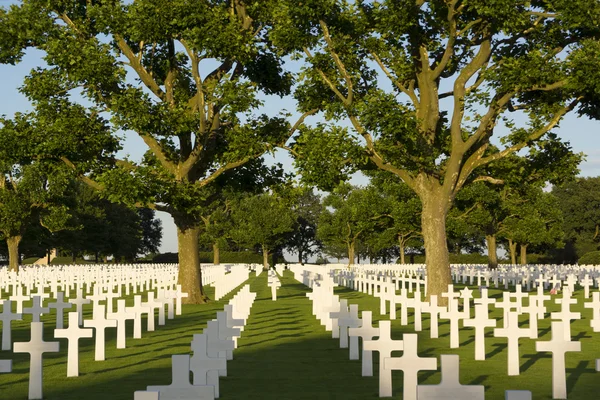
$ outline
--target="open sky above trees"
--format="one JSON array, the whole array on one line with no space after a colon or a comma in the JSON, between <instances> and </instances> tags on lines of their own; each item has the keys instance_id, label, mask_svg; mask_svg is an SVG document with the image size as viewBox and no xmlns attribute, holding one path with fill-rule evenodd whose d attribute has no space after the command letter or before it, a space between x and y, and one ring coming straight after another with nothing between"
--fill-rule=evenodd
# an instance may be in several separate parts
<instances>
[{"instance_id":1,"label":"open sky above trees","mask_svg":"<svg viewBox=\"0 0 600 400\"><path fill-rule=\"evenodd\" d=\"M565 116L559 127L553 130L559 137L570 142L575 152L583 152L587 157L580 165L580 176L600 176L600 135L597 135L598 127L597 123L585 117L578 117L574 112ZM41 64L41 52L29 49L21 63L15 66L0 64L0 86L3 94L0 98L0 113L10 117L17 111L26 111L31 109L31 105L24 95L18 92L18 87L22 85L23 79L33 67ZM162 244L160 248L160 252L177 252L177 241L175 227L171 216L159 211L156 216L162 220L163 232ZM283 107L297 116L296 102L290 95L282 99L277 96L271 96L261 95L264 101L264 108L260 111L270 115L276 115ZM148 148L141 138L136 134L121 132L124 138L122 154L129 154L132 160L140 160ZM278 150L275 157L268 155L264 156L268 163L280 162L288 172L293 172L292 159L286 151ZM357 185L364 185L368 183L368 179L359 173L354 175L351 183ZM297 71L300 66L297 62L290 62L286 66L292 71ZM0 0L0 5L5 6L18 3L14 1ZM313 117L308 121L311 125L321 120L321 117ZM388 85L388 81L380 78L380 84L384 86Z\"/></svg>"}]
</instances>

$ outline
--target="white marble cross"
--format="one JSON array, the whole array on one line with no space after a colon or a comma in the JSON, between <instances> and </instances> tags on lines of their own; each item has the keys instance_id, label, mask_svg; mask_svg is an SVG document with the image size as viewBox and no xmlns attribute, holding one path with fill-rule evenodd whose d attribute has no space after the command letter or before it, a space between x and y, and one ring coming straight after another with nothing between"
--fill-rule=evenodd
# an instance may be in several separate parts
<instances>
[{"instance_id":1,"label":"white marble cross","mask_svg":"<svg viewBox=\"0 0 600 400\"><path fill-rule=\"evenodd\" d=\"M539 305L537 301L538 296L530 296L528 300L529 302L528 306L521 307L522 312L527 313L529 317L530 338L534 339L538 339L538 319L541 312L542 318L543 318L545 307Z\"/></svg>"},{"instance_id":2,"label":"white marble cross","mask_svg":"<svg viewBox=\"0 0 600 400\"><path fill-rule=\"evenodd\" d=\"M91 300L88 299L83 296L82 292L82 288L78 288L77 295L78 296L74 299L69 298L69 302L76 305L76 307L78 315L78 324L81 326L83 322L83 305L91 303Z\"/></svg>"},{"instance_id":3,"label":"white marble cross","mask_svg":"<svg viewBox=\"0 0 600 400\"><path fill-rule=\"evenodd\" d=\"M470 306L470 300L473 298L472 293L473 291L467 286L466 286L458 293L460 293L460 297L463 301L463 319L469 319L471 318L470 311L471 307Z\"/></svg>"},{"instance_id":4,"label":"white marble cross","mask_svg":"<svg viewBox=\"0 0 600 400\"><path fill-rule=\"evenodd\" d=\"M592 302L584 302L584 307L592 309L592 318L590 321L590 325L594 332L600 332L600 292L594 292L592 295Z\"/></svg>"},{"instance_id":5,"label":"white marble cross","mask_svg":"<svg viewBox=\"0 0 600 400\"><path fill-rule=\"evenodd\" d=\"M8 373L12 372L12 360L0 360L0 373Z\"/></svg>"},{"instance_id":6,"label":"white marble cross","mask_svg":"<svg viewBox=\"0 0 600 400\"><path fill-rule=\"evenodd\" d=\"M564 333L564 323L560 321L551 321L551 331L552 339L549 341L538 341L535 343L537 352L552 352L552 387L553 399L567 399L566 373L565 366L565 352L577 352L581 351L581 342L573 342L569 340L565 340Z\"/></svg>"},{"instance_id":7,"label":"white marble cross","mask_svg":"<svg viewBox=\"0 0 600 400\"><path fill-rule=\"evenodd\" d=\"M350 359L358 359L358 340L355 342L352 339L353 337L362 338L363 343L362 358L362 376L373 376L372 351L364 349L364 343L371 340L375 337L379 336L379 328L372 327L372 311L362 311L361 327L357 328L349 328L350 342ZM354 351L353 344L356 343L356 350ZM353 358L354 354L357 357Z\"/></svg>"},{"instance_id":8,"label":"white marble cross","mask_svg":"<svg viewBox=\"0 0 600 400\"><path fill-rule=\"evenodd\" d=\"M23 309L23 313L32 315L32 322L40 322L40 318L43 313L47 313L50 311L48 307L41 307L42 299L40 296L35 295L33 298L33 303L31 307L27 307Z\"/></svg>"},{"instance_id":9,"label":"white marble cross","mask_svg":"<svg viewBox=\"0 0 600 400\"><path fill-rule=\"evenodd\" d=\"M54 329L54 338L66 338L68 341L67 364L67 377L74 377L79 376L79 338L93 338L93 329L83 329L78 326L78 316L76 312L70 312L68 316L69 325L67 329L60 328Z\"/></svg>"},{"instance_id":10,"label":"white marble cross","mask_svg":"<svg viewBox=\"0 0 600 400\"><path fill-rule=\"evenodd\" d=\"M226 356L226 351L233 351L234 347L234 342L230 339L222 339L219 335L218 329L219 325L218 321L213 320L207 322L207 327L203 331L207 336L207 356L214 358L222 356ZM220 370L220 376L226 376L226 370Z\"/></svg>"},{"instance_id":11,"label":"white marble cross","mask_svg":"<svg viewBox=\"0 0 600 400\"><path fill-rule=\"evenodd\" d=\"M503 327L506 328L507 326L509 313L510 313L514 308L516 312L517 307L516 303L512 302L510 299L510 292L503 292L503 300L500 302L496 302L495 305L496 308L502 308L503 310Z\"/></svg>"},{"instance_id":12,"label":"white marble cross","mask_svg":"<svg viewBox=\"0 0 600 400\"><path fill-rule=\"evenodd\" d=\"M154 297L155 293L150 291L151 292L147 292L147 301L142 305L148 307L149 310L147 314L147 332L151 332L155 330L155 309L161 308L162 306L164 310L164 304L161 302L155 300Z\"/></svg>"},{"instance_id":13,"label":"white marble cross","mask_svg":"<svg viewBox=\"0 0 600 400\"><path fill-rule=\"evenodd\" d=\"M197 386L190 384L189 373L190 375L190 355L172 355L172 384L163 386L147 386L147 391L156 391L160 393L159 398L161 400L215 400L214 386Z\"/></svg>"},{"instance_id":14,"label":"white marble cross","mask_svg":"<svg viewBox=\"0 0 600 400\"><path fill-rule=\"evenodd\" d=\"M555 312L551 313L551 319L557 319L563 321L564 333L564 341L571 341L571 334L570 321L576 319L581 319L581 313L577 312L573 312L569 309L571 304L577 304L577 298L571 298L571 294L570 290L563 290L563 297L554 301L562 306L560 312Z\"/></svg>"},{"instance_id":15,"label":"white marble cross","mask_svg":"<svg viewBox=\"0 0 600 400\"><path fill-rule=\"evenodd\" d=\"M340 332L340 348L348 348L349 346L348 340L349 342L348 328L356 328L360 327L360 320L358 316L358 304L351 304L349 307L349 311L346 315L340 316L340 319L338 320L338 324ZM358 337L353 337L356 342L356 349L358 350Z\"/></svg>"},{"instance_id":16,"label":"white marble cross","mask_svg":"<svg viewBox=\"0 0 600 400\"><path fill-rule=\"evenodd\" d=\"M241 333L240 329L228 325L228 317L226 311L217 312L218 331L219 339L224 340L232 340L236 337L240 337ZM226 350L226 360L233 360L233 350Z\"/></svg>"},{"instance_id":17,"label":"white marble cross","mask_svg":"<svg viewBox=\"0 0 600 400\"><path fill-rule=\"evenodd\" d=\"M159 392L151 391L135 391L134 394L134 400L159 400Z\"/></svg>"},{"instance_id":18,"label":"white marble cross","mask_svg":"<svg viewBox=\"0 0 600 400\"><path fill-rule=\"evenodd\" d=\"M176 301L175 307L175 311L176 315L181 315L182 303L182 298L186 298L190 295L188 293L182 292L182 287L181 285L177 285L175 290L173 294L174 294Z\"/></svg>"},{"instance_id":19,"label":"white marble cross","mask_svg":"<svg viewBox=\"0 0 600 400\"><path fill-rule=\"evenodd\" d=\"M11 334L11 327L12 321L22 320L22 314L12 312L12 300L5 300L3 306L3 311L0 315L0 320L2 323L2 351L11 350L12 345Z\"/></svg>"},{"instance_id":20,"label":"white marble cross","mask_svg":"<svg viewBox=\"0 0 600 400\"><path fill-rule=\"evenodd\" d=\"M22 314L23 312L23 302L31 300L30 296L26 295L23 294L23 289L22 287L19 283L16 287L16 293L9 297L9 300L13 301L16 303L17 307L17 314Z\"/></svg>"},{"instance_id":21,"label":"white marble cross","mask_svg":"<svg viewBox=\"0 0 600 400\"><path fill-rule=\"evenodd\" d=\"M426 304L422 302L421 295L421 291L418 285L414 292L414 296L412 300L412 304L414 311L414 328L416 332L422 332L422 317L423 305Z\"/></svg>"},{"instance_id":22,"label":"white marble cross","mask_svg":"<svg viewBox=\"0 0 600 400\"><path fill-rule=\"evenodd\" d=\"M93 316L92 320L84 320L84 327L95 328L95 361L105 361L105 329L111 327L117 327L117 320L105 319L105 305L95 305L93 311Z\"/></svg>"},{"instance_id":23,"label":"white marble cross","mask_svg":"<svg viewBox=\"0 0 600 400\"><path fill-rule=\"evenodd\" d=\"M523 299L528 297L528 293L526 293L522 292L522 286L518 284L515 288L516 292L514 293L510 293L510 298L515 298L515 305L517 313L522 313L522 309Z\"/></svg>"},{"instance_id":24,"label":"white marble cross","mask_svg":"<svg viewBox=\"0 0 600 400\"><path fill-rule=\"evenodd\" d=\"M134 331L133 338L138 339L142 338L142 314L147 314L150 312L150 308L144 305L141 300L141 295L134 295L134 306L126 308L126 311L135 313L134 326Z\"/></svg>"},{"instance_id":25,"label":"white marble cross","mask_svg":"<svg viewBox=\"0 0 600 400\"><path fill-rule=\"evenodd\" d=\"M483 304L477 304L475 307L475 318L462 321L465 327L471 327L475 328L475 360L485 360L485 328L496 327L496 319L489 319L488 314L487 306Z\"/></svg>"},{"instance_id":26,"label":"white marble cross","mask_svg":"<svg viewBox=\"0 0 600 400\"><path fill-rule=\"evenodd\" d=\"M36 293L30 293L31 298L32 297L39 296L40 298L40 306L44 306L43 305L44 300L49 298L50 296L50 294L44 292L44 286L40 284L36 286Z\"/></svg>"},{"instance_id":27,"label":"white marble cross","mask_svg":"<svg viewBox=\"0 0 600 400\"><path fill-rule=\"evenodd\" d=\"M385 358L390 358L392 351L404 350L404 342L401 340L391 340L391 321L379 321L379 336L377 340L371 340L363 341L363 348L367 350L379 352L379 397L388 397L392 396L392 372L390 369L386 369L384 361Z\"/></svg>"},{"instance_id":28,"label":"white marble cross","mask_svg":"<svg viewBox=\"0 0 600 400\"><path fill-rule=\"evenodd\" d=\"M89 296L86 296L87 299L92 301L93 303L93 307L98 306L100 301L104 301L106 299L106 295L102 293L102 292L99 285L97 283L94 287L94 294Z\"/></svg>"},{"instance_id":29,"label":"white marble cross","mask_svg":"<svg viewBox=\"0 0 600 400\"><path fill-rule=\"evenodd\" d=\"M458 348L460 340L459 328L460 320L464 319L464 314L458 310L458 301L450 298L449 300L448 311L441 312L440 318L444 319L448 319L450 322L450 348Z\"/></svg>"},{"instance_id":30,"label":"white marble cross","mask_svg":"<svg viewBox=\"0 0 600 400\"><path fill-rule=\"evenodd\" d=\"M518 342L519 338L531 338L531 332L529 328L519 328L518 321L519 315L515 312L509 312L507 322L507 326L503 328L498 328L494 329L494 337L498 337L507 338L508 344L508 376L520 375L520 367L519 344Z\"/></svg>"},{"instance_id":31,"label":"white marble cross","mask_svg":"<svg viewBox=\"0 0 600 400\"><path fill-rule=\"evenodd\" d=\"M403 370L403 400L417 400L417 388L418 382L417 375L419 371L426 370L437 370L437 358L431 357L427 358L419 357L417 351L418 347L417 343L418 339L418 334L403 334L403 344L404 350L401 357L392 357L384 359L384 363L385 369L394 370Z\"/></svg>"},{"instance_id":32,"label":"white marble cross","mask_svg":"<svg viewBox=\"0 0 600 400\"><path fill-rule=\"evenodd\" d=\"M461 385L459 381L459 356L445 354L441 356L441 366L442 376L440 385L419 385L417 388L417 398L420 400L454 400L459 399L480 400L484 400L485 396L485 389L483 385Z\"/></svg>"},{"instance_id":33,"label":"white marble cross","mask_svg":"<svg viewBox=\"0 0 600 400\"><path fill-rule=\"evenodd\" d=\"M430 303L423 303L422 307L422 311L430 314L430 338L439 338L438 329L438 319L441 314L447 311L447 307L442 306L438 306L438 300L437 295L430 295Z\"/></svg>"},{"instance_id":34,"label":"white marble cross","mask_svg":"<svg viewBox=\"0 0 600 400\"><path fill-rule=\"evenodd\" d=\"M347 299L341 299L339 302L339 310L334 312L329 312L329 315L332 320L332 338L340 338L340 348L348 348L348 340L347 331L343 332L341 331L340 320L343 319L347 319L349 316L349 312L348 308ZM345 346L342 346L342 340L344 340ZM342 335L345 335L345 339L346 340L342 339Z\"/></svg>"},{"instance_id":35,"label":"white marble cross","mask_svg":"<svg viewBox=\"0 0 600 400\"><path fill-rule=\"evenodd\" d=\"M525 390L506 390L505 393L505 400L532 400L532 395L531 391Z\"/></svg>"},{"instance_id":36,"label":"white marble cross","mask_svg":"<svg viewBox=\"0 0 600 400\"><path fill-rule=\"evenodd\" d=\"M580 285L584 288L584 298L587 299L589 298L589 294L590 294L589 290L590 288L593 284L593 280L591 279L590 278L588 274L585 274L584 279L580 281Z\"/></svg>"},{"instance_id":37,"label":"white marble cross","mask_svg":"<svg viewBox=\"0 0 600 400\"><path fill-rule=\"evenodd\" d=\"M14 343L14 353L30 353L29 392L28 398L31 400L43 399L42 391L43 373L43 354L49 352L59 352L59 342L45 342L43 339L43 322L31 322L31 337L29 342L18 342Z\"/></svg>"},{"instance_id":38,"label":"white marble cross","mask_svg":"<svg viewBox=\"0 0 600 400\"><path fill-rule=\"evenodd\" d=\"M48 305L49 309L56 309L56 329L63 329L64 321L64 310L69 309L74 305L69 302L64 302L64 292L57 292L56 302L50 303Z\"/></svg>"},{"instance_id":39,"label":"white marble cross","mask_svg":"<svg viewBox=\"0 0 600 400\"><path fill-rule=\"evenodd\" d=\"M115 313L108 314L108 319L117 320L117 340L116 349L122 349L126 348L126 320L135 320L136 316L135 312L131 312L126 306L126 301L123 299L117 299L117 312Z\"/></svg>"},{"instance_id":40,"label":"white marble cross","mask_svg":"<svg viewBox=\"0 0 600 400\"><path fill-rule=\"evenodd\" d=\"M488 289L486 288L481 288L480 291L480 298L478 298L474 299L474 304L477 305L479 304L484 306L484 309L486 313L486 317L490 316L489 315L489 305L491 304L495 304L497 299L488 297Z\"/></svg>"},{"instance_id":41,"label":"white marble cross","mask_svg":"<svg viewBox=\"0 0 600 400\"><path fill-rule=\"evenodd\" d=\"M454 292L454 288L452 284L449 284L448 287L447 292L443 292L441 295L442 297L447 298L448 306L456 299L460 297L460 293L456 292Z\"/></svg>"},{"instance_id":42,"label":"white marble cross","mask_svg":"<svg viewBox=\"0 0 600 400\"><path fill-rule=\"evenodd\" d=\"M193 375L193 385L212 385L215 389L215 398L219 398L219 371L224 371L223 375L226 375L227 360L222 357L218 357L214 358L207 355L207 334L194 334L192 343L191 344L193 355L190 360L190 369Z\"/></svg>"}]
</instances>

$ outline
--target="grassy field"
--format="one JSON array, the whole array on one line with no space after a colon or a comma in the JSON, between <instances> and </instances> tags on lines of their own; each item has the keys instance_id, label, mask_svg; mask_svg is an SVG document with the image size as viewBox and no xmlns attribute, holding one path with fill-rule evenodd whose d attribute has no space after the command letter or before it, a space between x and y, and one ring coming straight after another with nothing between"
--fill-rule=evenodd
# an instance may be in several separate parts
<instances>
[{"instance_id":1,"label":"grassy field","mask_svg":"<svg viewBox=\"0 0 600 400\"><path fill-rule=\"evenodd\" d=\"M252 274L248 282L258 295L232 361L228 361L228 376L221 378L221 399L378 399L377 355L374 355L375 377L361 377L361 361L349 361L347 349L340 349L338 339L332 339L311 313L311 302L304 296L309 289L295 280L290 272L285 271L277 301L272 301L265 274L257 278ZM81 339L80 362L80 377L66 379L66 341L61 339L61 353L46 355L44 363L44 398L61 400L82 399L91 400L107 398L108 392L110 400L132 399L134 390L142 390L148 385L170 384L170 356L189 352L193 333L199 333L229 299L231 295L221 301L201 306L184 306L184 314L151 332L145 332L140 340L128 339L127 349L117 351L114 331L107 334L106 361L98 362L93 361L93 340ZM460 354L460 379L462 384L478 384L486 386L486 399L504 399L504 389L532 390L534 399L551 399L551 354L535 352L535 340L520 339L521 376L507 377L506 340L493 338L489 329L486 345L487 361L474 361L474 346L473 329L461 328L460 349L449 349L448 322L440 322L440 339L429 339L427 314L423 314L423 331L419 335L419 356L435 357L441 354ZM600 373L594 370L594 360L600 357L600 342L589 326L590 309L583 309L581 302L582 291L577 291L580 303L577 308L587 319L572 323L572 339L582 341L582 353L566 353L568 399L594 399L600 389ZM0 375L0 399L27 399L28 355L0 351L0 359L14 358L14 373ZM371 310L375 321L389 317L379 315L379 299L338 286L335 292L353 304L359 304L359 310ZM440 372L424 371L418 375L420 384L436 384L440 382ZM23 323L14 323L13 341L29 341L29 332ZM393 339L402 339L402 332L412 332L412 324L402 327L398 319L392 322ZM402 372L394 372L394 397L402 397ZM540 321L540 340L550 340L550 320ZM50 341L52 324L47 325L45 339ZM492 296L501 297L501 290L490 290ZM494 310L490 316L497 318L502 314ZM528 323L523 315L522 324ZM133 332L129 326L128 337ZM552 311L559 309L553 304Z\"/></svg>"}]
</instances>

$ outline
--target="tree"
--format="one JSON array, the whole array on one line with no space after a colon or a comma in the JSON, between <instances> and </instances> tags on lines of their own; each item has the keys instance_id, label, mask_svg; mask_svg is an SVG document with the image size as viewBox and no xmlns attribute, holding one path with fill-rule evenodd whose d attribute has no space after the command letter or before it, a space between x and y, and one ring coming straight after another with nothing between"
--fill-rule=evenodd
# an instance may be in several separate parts
<instances>
[{"instance_id":1,"label":"tree","mask_svg":"<svg viewBox=\"0 0 600 400\"><path fill-rule=\"evenodd\" d=\"M326 208L321 214L318 225L317 236L326 246L335 249L346 247L349 265L354 264L357 243L360 238L375 228L381 218L379 213L381 202L375 192L361 188L357 188L345 183L339 185L331 194L325 197L323 203Z\"/></svg>"},{"instance_id":2,"label":"tree","mask_svg":"<svg viewBox=\"0 0 600 400\"><path fill-rule=\"evenodd\" d=\"M562 143L554 140L550 133L547 140L540 140L530 148L528 153L523 155L512 154L486 166L488 173L501 179L503 184L493 184L489 182L476 182L469 184L457 195L455 207L463 223L485 235L488 251L488 267L497 268L497 241L507 229L505 220L514 214L514 207L526 202L527 193L531 191L535 192L540 190L548 184L557 185L572 181L579 171L578 167L584 156L580 153L574 153L569 142ZM515 244L509 238L508 247L512 262L516 263Z\"/></svg>"},{"instance_id":3,"label":"tree","mask_svg":"<svg viewBox=\"0 0 600 400\"><path fill-rule=\"evenodd\" d=\"M420 247L422 242L421 239L421 203L419 199L415 194L398 176L382 170L374 170L367 173L371 178L371 185L373 185L373 190L378 191L382 194L386 203L384 207L386 211L382 214L390 219L391 224L387 229L393 233L398 244L401 265L405 263L406 247Z\"/></svg>"},{"instance_id":4,"label":"tree","mask_svg":"<svg viewBox=\"0 0 600 400\"><path fill-rule=\"evenodd\" d=\"M321 242L317 238L317 227L320 215L323 209L319 195L315 194L312 188L302 187L296 187L291 189L290 198L291 196L291 205L295 220L294 229L289 235L286 241L286 249L297 252L299 263L308 262L308 258L318 252L322 246Z\"/></svg>"},{"instance_id":5,"label":"tree","mask_svg":"<svg viewBox=\"0 0 600 400\"><path fill-rule=\"evenodd\" d=\"M30 125L18 115L17 120L0 119L0 239L5 240L8 246L9 266L12 271L18 271L20 260L19 246L27 230L37 225L43 226L46 231L52 232L68 228L70 217L66 201L67 193L72 186L73 176L66 168L33 158L28 150L28 138L32 131Z\"/></svg>"},{"instance_id":6,"label":"tree","mask_svg":"<svg viewBox=\"0 0 600 400\"><path fill-rule=\"evenodd\" d=\"M258 195L247 197L241 200L233 209L232 216L234 223L234 228L232 232L232 236L233 240L247 247L253 248L254 246L259 245L263 255L263 266L268 269L268 256L279 246L285 242L286 234L293 231L294 217L289 204L284 203L278 195L269 193L264 193Z\"/></svg>"},{"instance_id":7,"label":"tree","mask_svg":"<svg viewBox=\"0 0 600 400\"><path fill-rule=\"evenodd\" d=\"M330 0L299 2L288 0L280 13L274 39L285 50L293 49L308 62L295 95L301 111L318 107L332 122L348 119L353 131L336 128L324 133L332 143L339 143L342 138L355 138L353 148L363 150L363 157L355 161L360 165L367 159L373 164L400 177L420 198L422 205L422 230L426 254L429 295L440 295L451 282L446 232L446 218L456 195L470 181L498 182L497 178L484 174L483 167L529 146L555 128L566 114L575 110L595 118L599 117L600 73L595 66L600 53L599 28L600 3L596 1L522 1L396 0L341 2ZM307 178L329 177L309 156L318 151L318 156L345 166L353 158L342 152L352 149L350 143L340 147L322 145L327 142L320 131L305 129L295 151L305 159L298 162L313 171ZM504 125L510 133L499 140L504 146L496 149L489 145L498 125ZM380 74L388 78L386 83L379 83ZM523 118L513 120L510 111ZM320 150L310 144L317 141Z\"/></svg>"},{"instance_id":8,"label":"tree","mask_svg":"<svg viewBox=\"0 0 600 400\"><path fill-rule=\"evenodd\" d=\"M33 70L26 80L22 90L34 104L38 115L37 123L47 131L43 149L37 150L64 162L78 172L82 180L103 193L108 200L167 212L173 217L177 228L179 255L179 281L189 296L184 302L196 304L206 302L200 275L198 245L202 210L209 205L220 190L214 183L219 176L246 163L285 142L311 111L307 112L291 127L285 114L274 118L253 114L261 104L259 93L281 95L288 93L292 82L291 75L282 71L281 52L274 50L270 38L270 15L279 1L254 2L210 0L191 2L183 0L126 2L120 1L69 3L57 0L46 1L32 0L0 10L0 62L15 64L20 62L26 48L34 48L43 52L46 65ZM107 130L76 131L67 125L67 112L81 120L104 122L101 112L111 117L112 131L120 129L136 132L150 149L141 163L114 159L114 149L108 144L99 147L94 156L84 159L95 160L103 156L112 161L102 172L94 163L81 163L81 144L76 141L85 131L85 140L95 144L105 139ZM87 109L75 104L69 94L79 90L92 106ZM80 146L66 148L74 142ZM59 124L62 129L51 129Z\"/></svg>"},{"instance_id":9,"label":"tree","mask_svg":"<svg viewBox=\"0 0 600 400\"><path fill-rule=\"evenodd\" d=\"M556 197L550 193L546 193L540 188L533 188L526 192L524 196L520 199L513 199L511 206L512 213L504 222L506 228L502 235L510 241L511 260L514 264L515 258L515 250L517 243L520 247L520 264L527 264L527 250L528 246L546 244L557 246L563 246L562 214Z\"/></svg>"},{"instance_id":10,"label":"tree","mask_svg":"<svg viewBox=\"0 0 600 400\"><path fill-rule=\"evenodd\" d=\"M565 253L563 260L564 262L575 263L579 257L586 253L597 250L600 242L600 177L592 177L586 178L580 177L573 181L560 185L555 185L551 191L556 197L563 215L563 229L565 233L565 248L572 249L572 253Z\"/></svg>"}]
</instances>

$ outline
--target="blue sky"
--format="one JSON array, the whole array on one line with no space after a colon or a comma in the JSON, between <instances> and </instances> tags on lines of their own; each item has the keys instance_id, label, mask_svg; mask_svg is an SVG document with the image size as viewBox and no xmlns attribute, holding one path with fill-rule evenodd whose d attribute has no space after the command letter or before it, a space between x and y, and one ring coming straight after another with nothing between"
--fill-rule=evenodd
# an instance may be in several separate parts
<instances>
[{"instance_id":1,"label":"blue sky","mask_svg":"<svg viewBox=\"0 0 600 400\"><path fill-rule=\"evenodd\" d=\"M569 114L555 131L564 139L570 142L575 151L586 153L586 159L580 166L582 176L600 176L600 122L578 117L574 114ZM42 65L40 53L34 52L28 52L22 63L16 66L0 65L0 114L10 117L16 112L30 110L31 106L26 98L18 92L18 88L22 83L24 77L28 74L32 67ZM163 224L163 239L160 252L177 252L177 240L175 226L172 219L167 213L157 213ZM125 134L123 145L123 155L127 154L136 161L147 149L144 143L135 133ZM295 104L292 98L281 99L271 96L264 98L264 111L270 114L277 114L283 107L291 112L295 111ZM279 150L275 157L267 156L268 162L281 162L287 170L292 170L292 161L286 152ZM365 184L366 180L360 176L356 176L351 183L358 184ZM7 2L0 0L0 5L7 5Z\"/></svg>"}]
</instances>

